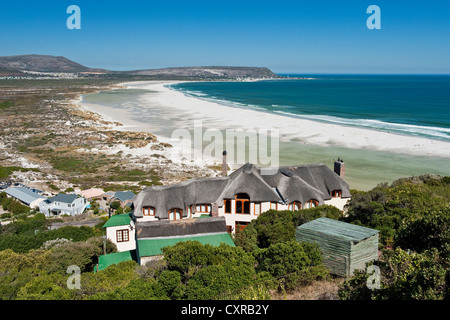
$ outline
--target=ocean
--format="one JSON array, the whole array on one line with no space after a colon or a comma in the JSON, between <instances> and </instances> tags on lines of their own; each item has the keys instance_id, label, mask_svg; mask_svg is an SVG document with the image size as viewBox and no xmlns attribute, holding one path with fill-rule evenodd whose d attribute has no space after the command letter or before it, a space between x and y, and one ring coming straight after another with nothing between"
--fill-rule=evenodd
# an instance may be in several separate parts
<instances>
[{"instance_id":1,"label":"ocean","mask_svg":"<svg viewBox=\"0 0 450 320\"><path fill-rule=\"evenodd\" d=\"M308 75L307 79L289 80L272 80L252 82L191 82L172 85L171 88L178 90L195 97L225 104L234 107L247 108L317 121L349 126L355 126L401 134L450 141L450 76L382 75ZM289 75L293 77L303 77L299 75Z\"/></svg>"}]
</instances>

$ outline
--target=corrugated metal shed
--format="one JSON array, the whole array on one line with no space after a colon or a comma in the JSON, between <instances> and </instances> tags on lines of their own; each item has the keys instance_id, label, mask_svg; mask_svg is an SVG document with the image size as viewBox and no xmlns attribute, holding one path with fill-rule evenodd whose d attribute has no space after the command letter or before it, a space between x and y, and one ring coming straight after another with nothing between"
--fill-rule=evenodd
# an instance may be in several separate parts
<instances>
[{"instance_id":1,"label":"corrugated metal shed","mask_svg":"<svg viewBox=\"0 0 450 320\"><path fill-rule=\"evenodd\" d=\"M377 259L378 253L378 235L379 231L372 229L343 222L326 218L320 218L297 227L296 234L296 240L299 242L304 241L318 244L322 253L324 264L333 274L346 277L352 275L355 269L364 269L366 263Z\"/></svg>"},{"instance_id":2,"label":"corrugated metal shed","mask_svg":"<svg viewBox=\"0 0 450 320\"><path fill-rule=\"evenodd\" d=\"M28 205L29 205L33 202L39 199L45 199L47 198L29 189L21 187L16 187L14 188L10 188L4 191L5 193L14 198Z\"/></svg>"}]
</instances>

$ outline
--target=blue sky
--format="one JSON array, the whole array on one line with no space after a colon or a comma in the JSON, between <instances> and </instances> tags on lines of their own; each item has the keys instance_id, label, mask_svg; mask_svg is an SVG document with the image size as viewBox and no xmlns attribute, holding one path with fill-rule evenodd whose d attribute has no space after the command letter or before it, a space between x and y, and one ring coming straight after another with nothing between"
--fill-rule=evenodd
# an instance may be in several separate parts
<instances>
[{"instance_id":1,"label":"blue sky","mask_svg":"<svg viewBox=\"0 0 450 320\"><path fill-rule=\"evenodd\" d=\"M194 1L152 1L89 1L79 0L63 1L19 1L0 2L0 55L40 54L61 55L87 66L119 70L126 70L180 66L226 65L235 66L266 66L278 73L450 73L450 1L359 0L273 1L234 1ZM81 30L70 30L66 28L67 7L74 4L81 8ZM366 27L367 7L374 4L381 8L381 30L370 30Z\"/></svg>"}]
</instances>

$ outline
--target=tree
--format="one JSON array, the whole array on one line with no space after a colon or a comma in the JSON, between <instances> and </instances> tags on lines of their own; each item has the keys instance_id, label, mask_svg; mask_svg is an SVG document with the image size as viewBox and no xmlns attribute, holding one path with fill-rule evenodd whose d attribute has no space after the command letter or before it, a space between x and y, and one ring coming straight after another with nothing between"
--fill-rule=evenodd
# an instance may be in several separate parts
<instances>
[{"instance_id":1,"label":"tree","mask_svg":"<svg viewBox=\"0 0 450 320\"><path fill-rule=\"evenodd\" d=\"M115 201L110 204L110 208L116 210L121 207L120 203L119 201Z\"/></svg>"},{"instance_id":2,"label":"tree","mask_svg":"<svg viewBox=\"0 0 450 320\"><path fill-rule=\"evenodd\" d=\"M395 238L395 245L404 249L409 249L420 252L434 248L438 249L441 254L450 258L450 206L430 213L425 216L413 221L409 222L398 231Z\"/></svg>"}]
</instances>

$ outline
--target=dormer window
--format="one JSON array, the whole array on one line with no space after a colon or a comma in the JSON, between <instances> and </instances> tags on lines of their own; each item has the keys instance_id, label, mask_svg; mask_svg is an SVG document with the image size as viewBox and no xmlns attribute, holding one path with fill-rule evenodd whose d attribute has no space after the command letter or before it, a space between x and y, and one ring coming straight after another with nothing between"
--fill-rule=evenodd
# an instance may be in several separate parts
<instances>
[{"instance_id":1,"label":"dormer window","mask_svg":"<svg viewBox=\"0 0 450 320\"><path fill-rule=\"evenodd\" d=\"M250 198L247 194L241 193L236 195L235 202L236 207L235 210L236 214L250 214Z\"/></svg>"},{"instance_id":2,"label":"dormer window","mask_svg":"<svg viewBox=\"0 0 450 320\"><path fill-rule=\"evenodd\" d=\"M143 216L155 216L155 211L154 207L145 206L147 207L143 207Z\"/></svg>"},{"instance_id":3,"label":"dormer window","mask_svg":"<svg viewBox=\"0 0 450 320\"><path fill-rule=\"evenodd\" d=\"M199 204L201 205L196 205L196 213L200 212L203 213L210 213L211 211L211 205L207 204Z\"/></svg>"},{"instance_id":4,"label":"dormer window","mask_svg":"<svg viewBox=\"0 0 450 320\"><path fill-rule=\"evenodd\" d=\"M298 211L301 210L301 203L297 201L295 201L291 202L288 206L288 210L294 211Z\"/></svg>"},{"instance_id":5,"label":"dormer window","mask_svg":"<svg viewBox=\"0 0 450 320\"><path fill-rule=\"evenodd\" d=\"M182 210L177 208L176 208L169 210L168 214L169 220L181 220L182 218Z\"/></svg>"},{"instance_id":6,"label":"dormer window","mask_svg":"<svg viewBox=\"0 0 450 320\"><path fill-rule=\"evenodd\" d=\"M342 195L342 191L340 190L335 190L331 192L331 197L336 198L340 198Z\"/></svg>"},{"instance_id":7,"label":"dormer window","mask_svg":"<svg viewBox=\"0 0 450 320\"><path fill-rule=\"evenodd\" d=\"M313 208L318 206L318 201L316 200L312 200L314 199L307 201L305 204L305 208Z\"/></svg>"}]
</instances>

